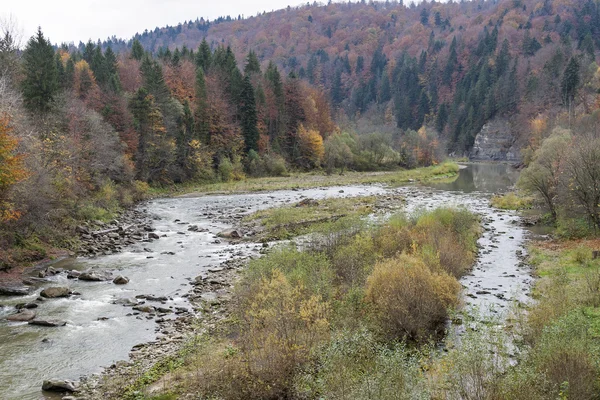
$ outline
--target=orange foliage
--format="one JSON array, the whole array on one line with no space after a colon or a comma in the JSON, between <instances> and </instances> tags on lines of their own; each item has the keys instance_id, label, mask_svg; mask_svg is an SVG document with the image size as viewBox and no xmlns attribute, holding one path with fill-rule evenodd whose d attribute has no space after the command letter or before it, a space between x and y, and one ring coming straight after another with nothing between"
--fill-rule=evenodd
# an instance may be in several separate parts
<instances>
[{"instance_id":1,"label":"orange foliage","mask_svg":"<svg viewBox=\"0 0 600 400\"><path fill-rule=\"evenodd\" d=\"M173 97L183 103L186 100L193 104L195 100L195 67L193 63L187 60L183 60L179 66L165 65L164 72L165 81L171 92Z\"/></svg>"}]
</instances>

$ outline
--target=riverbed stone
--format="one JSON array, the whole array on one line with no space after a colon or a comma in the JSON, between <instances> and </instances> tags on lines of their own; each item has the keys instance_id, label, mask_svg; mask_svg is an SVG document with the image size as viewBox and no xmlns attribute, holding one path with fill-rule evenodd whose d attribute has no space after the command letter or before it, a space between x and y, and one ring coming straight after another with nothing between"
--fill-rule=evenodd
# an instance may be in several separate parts
<instances>
[{"instance_id":1,"label":"riverbed stone","mask_svg":"<svg viewBox=\"0 0 600 400\"><path fill-rule=\"evenodd\" d=\"M70 293L70 289L67 287L50 287L45 289L39 294L43 297L47 298L51 298L68 297Z\"/></svg>"},{"instance_id":2,"label":"riverbed stone","mask_svg":"<svg viewBox=\"0 0 600 400\"><path fill-rule=\"evenodd\" d=\"M155 308L153 306L145 305L137 305L139 306L135 306L134 305L133 310L141 311L139 312L151 313L155 312Z\"/></svg>"},{"instance_id":3,"label":"riverbed stone","mask_svg":"<svg viewBox=\"0 0 600 400\"><path fill-rule=\"evenodd\" d=\"M21 296L28 295L30 290L28 287L24 286L0 286L0 295L9 296Z\"/></svg>"},{"instance_id":4,"label":"riverbed stone","mask_svg":"<svg viewBox=\"0 0 600 400\"><path fill-rule=\"evenodd\" d=\"M19 313L13 314L5 318L9 321L14 322L25 322L33 320L35 318L36 314L35 312L27 309L22 309Z\"/></svg>"},{"instance_id":5,"label":"riverbed stone","mask_svg":"<svg viewBox=\"0 0 600 400\"><path fill-rule=\"evenodd\" d=\"M236 229L227 229L229 230L225 230L219 233L218 236L225 238L232 239L238 239L242 237L242 235L240 231Z\"/></svg>"},{"instance_id":6,"label":"riverbed stone","mask_svg":"<svg viewBox=\"0 0 600 400\"><path fill-rule=\"evenodd\" d=\"M121 285L128 284L130 280L126 277L121 275L118 275L118 276L114 278L113 283L119 285Z\"/></svg>"},{"instance_id":7,"label":"riverbed stone","mask_svg":"<svg viewBox=\"0 0 600 400\"><path fill-rule=\"evenodd\" d=\"M46 391L63 392L74 392L77 390L77 386L75 382L67 380L43 380L42 390Z\"/></svg>"},{"instance_id":8,"label":"riverbed stone","mask_svg":"<svg viewBox=\"0 0 600 400\"><path fill-rule=\"evenodd\" d=\"M152 239L160 239L160 236L154 232L150 232L148 235L149 238Z\"/></svg>"},{"instance_id":9,"label":"riverbed stone","mask_svg":"<svg viewBox=\"0 0 600 400\"><path fill-rule=\"evenodd\" d=\"M66 325L66 321L57 319L34 319L34 320L27 322L31 325L50 327L59 327L64 326Z\"/></svg>"},{"instance_id":10,"label":"riverbed stone","mask_svg":"<svg viewBox=\"0 0 600 400\"><path fill-rule=\"evenodd\" d=\"M105 281L109 279L109 276L107 275L92 271L93 272L84 272L79 276L79 280L86 281Z\"/></svg>"}]
</instances>

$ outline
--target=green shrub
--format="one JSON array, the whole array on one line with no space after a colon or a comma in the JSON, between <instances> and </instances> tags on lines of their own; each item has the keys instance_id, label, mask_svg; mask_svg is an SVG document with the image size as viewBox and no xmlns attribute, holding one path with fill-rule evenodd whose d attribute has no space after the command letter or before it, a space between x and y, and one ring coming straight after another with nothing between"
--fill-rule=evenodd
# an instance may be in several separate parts
<instances>
[{"instance_id":1,"label":"green shrub","mask_svg":"<svg viewBox=\"0 0 600 400\"><path fill-rule=\"evenodd\" d=\"M252 261L248 267L241 285L251 287L262 279L271 275L274 270L279 270L283 272L292 285L301 286L310 293L315 294L327 299L332 296L334 275L329 259L323 253L299 251L294 245L280 247L271 251L270 253L263 257Z\"/></svg>"},{"instance_id":2,"label":"green shrub","mask_svg":"<svg viewBox=\"0 0 600 400\"><path fill-rule=\"evenodd\" d=\"M560 391L566 392L566 398L575 400L594 399L600 389L598 379L600 375L599 356L597 345L589 334L590 325L588 320L580 309L576 309L553 322L545 328L539 340L531 351L531 359L537 371L545 376L549 384L549 388L553 394L553 398L557 398Z\"/></svg>"},{"instance_id":3,"label":"green shrub","mask_svg":"<svg viewBox=\"0 0 600 400\"><path fill-rule=\"evenodd\" d=\"M372 236L368 231L357 235L353 238L349 244L338 247L332 255L332 264L335 271L338 282L347 287L362 286L370 273L377 259L377 255Z\"/></svg>"},{"instance_id":4,"label":"green shrub","mask_svg":"<svg viewBox=\"0 0 600 400\"><path fill-rule=\"evenodd\" d=\"M358 399L396 399L417 400L430 398L425 386L425 380L420 367L418 354L411 354L404 345L388 347L381 345L368 330L360 328L355 331L341 331L330 341L318 349L318 358L314 368L306 369L296 378L295 389L297 398Z\"/></svg>"},{"instance_id":5,"label":"green shrub","mask_svg":"<svg viewBox=\"0 0 600 400\"><path fill-rule=\"evenodd\" d=\"M528 209L532 208L533 204L533 198L521 196L514 192L510 192L502 195L497 195L493 196L490 202L493 207L505 210L517 210Z\"/></svg>"}]
</instances>

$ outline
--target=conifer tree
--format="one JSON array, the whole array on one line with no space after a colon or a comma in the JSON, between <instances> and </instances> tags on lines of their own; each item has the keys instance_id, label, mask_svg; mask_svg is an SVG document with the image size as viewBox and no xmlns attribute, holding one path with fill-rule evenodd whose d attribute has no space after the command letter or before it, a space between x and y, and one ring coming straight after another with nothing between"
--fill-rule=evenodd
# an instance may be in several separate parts
<instances>
[{"instance_id":1,"label":"conifer tree","mask_svg":"<svg viewBox=\"0 0 600 400\"><path fill-rule=\"evenodd\" d=\"M205 144L210 144L210 130L209 117L205 76L202 68L198 66L196 73L196 80L195 91L196 97L195 120L195 128L196 138Z\"/></svg>"},{"instance_id":2,"label":"conifer tree","mask_svg":"<svg viewBox=\"0 0 600 400\"><path fill-rule=\"evenodd\" d=\"M240 97L241 101L241 126L245 141L246 149L247 152L251 150L258 151L258 146L259 134L257 126L258 121L254 91L249 75L246 75L244 79Z\"/></svg>"},{"instance_id":3,"label":"conifer tree","mask_svg":"<svg viewBox=\"0 0 600 400\"><path fill-rule=\"evenodd\" d=\"M195 62L197 67L201 67L205 73L206 73L212 64L212 52L208 43L205 37L200 45L196 54Z\"/></svg>"},{"instance_id":4,"label":"conifer tree","mask_svg":"<svg viewBox=\"0 0 600 400\"><path fill-rule=\"evenodd\" d=\"M54 58L54 50L50 42L44 36L40 27L35 35L30 38L23 55L25 75L25 78L22 83L23 96L26 107L30 111L48 112L59 88L57 65Z\"/></svg>"},{"instance_id":5,"label":"conifer tree","mask_svg":"<svg viewBox=\"0 0 600 400\"><path fill-rule=\"evenodd\" d=\"M145 52L139 40L135 39L132 44L131 57L139 61L143 58Z\"/></svg>"},{"instance_id":6,"label":"conifer tree","mask_svg":"<svg viewBox=\"0 0 600 400\"><path fill-rule=\"evenodd\" d=\"M254 74L252 73L260 74L260 63L256 54L254 51L250 50L249 55L248 53L246 65L244 69L244 73L247 75Z\"/></svg>"},{"instance_id":7,"label":"conifer tree","mask_svg":"<svg viewBox=\"0 0 600 400\"><path fill-rule=\"evenodd\" d=\"M580 65L575 57L571 57L567 66L564 73L563 78L561 82L561 88L564 101L565 105L570 105L574 99L580 80L580 75L579 71Z\"/></svg>"}]
</instances>

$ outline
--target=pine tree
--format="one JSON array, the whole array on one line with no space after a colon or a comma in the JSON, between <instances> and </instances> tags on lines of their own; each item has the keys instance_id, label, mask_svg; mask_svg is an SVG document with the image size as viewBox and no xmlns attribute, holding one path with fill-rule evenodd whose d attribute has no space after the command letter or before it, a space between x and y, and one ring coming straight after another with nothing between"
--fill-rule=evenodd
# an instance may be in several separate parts
<instances>
[{"instance_id":1,"label":"pine tree","mask_svg":"<svg viewBox=\"0 0 600 400\"><path fill-rule=\"evenodd\" d=\"M202 68L198 67L196 71L196 78L195 91L196 96L195 119L195 130L196 138L201 142L208 145L210 142L210 129L207 92L206 87L205 76Z\"/></svg>"},{"instance_id":2,"label":"pine tree","mask_svg":"<svg viewBox=\"0 0 600 400\"><path fill-rule=\"evenodd\" d=\"M246 147L246 152L253 150L258 151L258 146L259 134L257 126L258 121L256 105L253 86L248 75L246 75L244 79L240 97L241 101L241 126L245 141Z\"/></svg>"},{"instance_id":3,"label":"pine tree","mask_svg":"<svg viewBox=\"0 0 600 400\"><path fill-rule=\"evenodd\" d=\"M101 85L106 84L109 80L110 76L106 67L105 59L100 46L96 46L93 52L92 59L91 63L89 63L97 82Z\"/></svg>"},{"instance_id":4,"label":"pine tree","mask_svg":"<svg viewBox=\"0 0 600 400\"><path fill-rule=\"evenodd\" d=\"M449 55L446 66L443 73L443 83L449 85L452 81L452 76L458 64L457 48L456 50L457 45L456 36L455 36L450 46Z\"/></svg>"},{"instance_id":5,"label":"pine tree","mask_svg":"<svg viewBox=\"0 0 600 400\"><path fill-rule=\"evenodd\" d=\"M66 88L66 75L64 66L61 57L59 53L55 53L55 60L57 68L57 74L59 85L62 88Z\"/></svg>"},{"instance_id":6,"label":"pine tree","mask_svg":"<svg viewBox=\"0 0 600 400\"><path fill-rule=\"evenodd\" d=\"M343 100L343 90L341 78L342 73L338 69L335 73L331 91L331 100L334 107L338 107Z\"/></svg>"},{"instance_id":7,"label":"pine tree","mask_svg":"<svg viewBox=\"0 0 600 400\"><path fill-rule=\"evenodd\" d=\"M23 96L25 105L30 112L45 112L49 111L59 88L57 65L54 58L54 50L49 40L45 39L40 27L35 35L30 38L23 54L25 77L22 83Z\"/></svg>"},{"instance_id":8,"label":"pine tree","mask_svg":"<svg viewBox=\"0 0 600 400\"><path fill-rule=\"evenodd\" d=\"M135 39L132 44L131 57L139 61L143 58L145 52L141 44L138 39Z\"/></svg>"},{"instance_id":9,"label":"pine tree","mask_svg":"<svg viewBox=\"0 0 600 400\"><path fill-rule=\"evenodd\" d=\"M83 55L82 55L84 60L89 64L91 65L94 54L95 46L94 44L90 39L85 46L84 48Z\"/></svg>"},{"instance_id":10,"label":"pine tree","mask_svg":"<svg viewBox=\"0 0 600 400\"><path fill-rule=\"evenodd\" d=\"M200 45L196 54L195 62L197 67L201 67L204 71L206 73L212 64L212 52L208 43L205 37Z\"/></svg>"},{"instance_id":11,"label":"pine tree","mask_svg":"<svg viewBox=\"0 0 600 400\"><path fill-rule=\"evenodd\" d=\"M194 124L194 117L193 117L189 102L185 99L183 106L183 113L178 122L179 130L176 143L177 158L176 159L178 165L183 169L186 174L189 173L188 168L189 149L190 149L189 145L193 137L195 129Z\"/></svg>"},{"instance_id":12,"label":"pine tree","mask_svg":"<svg viewBox=\"0 0 600 400\"><path fill-rule=\"evenodd\" d=\"M260 63L256 54L254 51L250 50L250 51L247 57L246 65L244 69L244 73L247 75L254 74L252 73L260 74Z\"/></svg>"},{"instance_id":13,"label":"pine tree","mask_svg":"<svg viewBox=\"0 0 600 400\"><path fill-rule=\"evenodd\" d=\"M75 76L75 66L74 62L72 58L68 58L65 68L65 87L70 89L73 85L73 81Z\"/></svg>"},{"instance_id":14,"label":"pine tree","mask_svg":"<svg viewBox=\"0 0 600 400\"><path fill-rule=\"evenodd\" d=\"M571 57L568 63L564 73L563 78L561 82L561 88L564 101L565 104L570 106L574 98L580 82L580 65L575 57Z\"/></svg>"}]
</instances>

